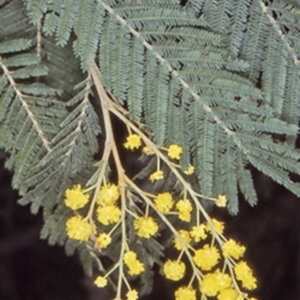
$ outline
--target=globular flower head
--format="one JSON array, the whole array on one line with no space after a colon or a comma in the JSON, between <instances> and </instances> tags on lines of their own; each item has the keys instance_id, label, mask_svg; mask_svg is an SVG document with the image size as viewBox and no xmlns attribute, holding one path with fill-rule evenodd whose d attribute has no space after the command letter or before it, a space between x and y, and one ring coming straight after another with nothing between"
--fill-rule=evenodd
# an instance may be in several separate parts
<instances>
[{"instance_id":1,"label":"globular flower head","mask_svg":"<svg viewBox=\"0 0 300 300\"><path fill-rule=\"evenodd\" d=\"M169 192L165 192L163 193L159 193L155 199L154 202L156 208L162 212L166 213L169 212L172 207L174 203L174 201L171 194Z\"/></svg>"},{"instance_id":2,"label":"globular flower head","mask_svg":"<svg viewBox=\"0 0 300 300\"><path fill-rule=\"evenodd\" d=\"M182 279L185 273L186 268L185 264L181 261L173 260L169 260L164 264L163 269L163 271L165 275L165 277L171 280L176 281Z\"/></svg>"},{"instance_id":3,"label":"globular flower head","mask_svg":"<svg viewBox=\"0 0 300 300\"><path fill-rule=\"evenodd\" d=\"M72 217L67 220L66 225L66 229L68 237L79 241L87 241L90 237L92 233L92 230L91 226L87 220L78 215Z\"/></svg>"},{"instance_id":4,"label":"globular flower head","mask_svg":"<svg viewBox=\"0 0 300 300\"><path fill-rule=\"evenodd\" d=\"M100 205L114 205L118 199L120 195L118 187L114 184L106 184L101 187L100 190L97 200L97 203Z\"/></svg>"},{"instance_id":5,"label":"globular flower head","mask_svg":"<svg viewBox=\"0 0 300 300\"><path fill-rule=\"evenodd\" d=\"M105 277L99 276L95 279L94 283L97 287L101 288L106 286L107 284L107 279Z\"/></svg>"},{"instance_id":6,"label":"globular flower head","mask_svg":"<svg viewBox=\"0 0 300 300\"><path fill-rule=\"evenodd\" d=\"M183 241L186 247L188 246L191 240L189 232L185 230L179 230L179 234ZM175 237L174 241L175 247L177 250L181 250L183 249L183 245L181 241L176 237Z\"/></svg>"},{"instance_id":7,"label":"globular flower head","mask_svg":"<svg viewBox=\"0 0 300 300\"><path fill-rule=\"evenodd\" d=\"M128 273L133 276L141 274L144 270L144 266L137 258L137 257L136 253L132 251L129 251L124 254L124 258L123 259L125 264L128 268L129 269Z\"/></svg>"},{"instance_id":8,"label":"globular flower head","mask_svg":"<svg viewBox=\"0 0 300 300\"><path fill-rule=\"evenodd\" d=\"M219 195L215 202L216 206L221 207L226 207L227 201L227 199L225 195Z\"/></svg>"},{"instance_id":9,"label":"globular flower head","mask_svg":"<svg viewBox=\"0 0 300 300\"><path fill-rule=\"evenodd\" d=\"M89 199L89 195L85 194L82 189L80 184L76 185L74 185L71 189L67 189L65 193L65 205L73 210L77 210L83 207L88 203Z\"/></svg>"},{"instance_id":10,"label":"globular flower head","mask_svg":"<svg viewBox=\"0 0 300 300\"><path fill-rule=\"evenodd\" d=\"M163 179L164 178L163 171L159 170L155 171L155 172L151 174L149 178L151 182L153 182L157 180Z\"/></svg>"},{"instance_id":11,"label":"globular flower head","mask_svg":"<svg viewBox=\"0 0 300 300\"><path fill-rule=\"evenodd\" d=\"M190 233L191 237L196 241L194 242L200 242L198 241L206 239L207 235L206 230L206 226L203 224L201 224L197 226L193 226L193 227Z\"/></svg>"},{"instance_id":12,"label":"globular flower head","mask_svg":"<svg viewBox=\"0 0 300 300\"><path fill-rule=\"evenodd\" d=\"M224 230L224 222L219 221L213 218L211 219L213 220L211 220L215 231L219 234L223 234ZM209 224L207 222L206 230L209 232L213 231L212 230Z\"/></svg>"},{"instance_id":13,"label":"globular flower head","mask_svg":"<svg viewBox=\"0 0 300 300\"><path fill-rule=\"evenodd\" d=\"M225 289L221 291L220 292L218 295L217 299L220 300L237 300L237 293L234 289L230 288L226 289Z\"/></svg>"},{"instance_id":14,"label":"globular flower head","mask_svg":"<svg viewBox=\"0 0 300 300\"><path fill-rule=\"evenodd\" d=\"M203 248L195 251L195 254L193 258L196 265L201 269L205 271L208 271L212 269L218 262L220 258L220 255L218 249L214 246L210 246L206 244Z\"/></svg>"},{"instance_id":15,"label":"globular flower head","mask_svg":"<svg viewBox=\"0 0 300 300\"><path fill-rule=\"evenodd\" d=\"M242 261L240 261L235 265L234 269L236 276L236 278L242 282L242 286L247 289L250 290L251 290L255 289L257 285L256 283L256 279L253 275L252 271L249 267L246 262Z\"/></svg>"},{"instance_id":16,"label":"globular flower head","mask_svg":"<svg viewBox=\"0 0 300 300\"><path fill-rule=\"evenodd\" d=\"M200 283L200 290L202 294L212 297L217 295L217 294L229 289L231 290L232 281L231 277L227 274L226 273L222 273L218 268L214 273L209 273L205 275ZM224 295L229 295L232 293L230 292L225 292ZM228 300L232 299L230 298L228 298ZM236 298L232 298L235 300L236 300ZM223 298L221 299L225 299L227 298Z\"/></svg>"},{"instance_id":17,"label":"globular flower head","mask_svg":"<svg viewBox=\"0 0 300 300\"><path fill-rule=\"evenodd\" d=\"M138 292L135 290L131 290L129 291L128 291L126 295L127 299L128 300L137 300L138 298Z\"/></svg>"},{"instance_id":18,"label":"globular flower head","mask_svg":"<svg viewBox=\"0 0 300 300\"><path fill-rule=\"evenodd\" d=\"M181 286L183 287L179 287L175 292L175 300L196 300L196 291L191 287L187 287Z\"/></svg>"},{"instance_id":19,"label":"globular flower head","mask_svg":"<svg viewBox=\"0 0 300 300\"><path fill-rule=\"evenodd\" d=\"M97 209L97 220L101 223L105 225L116 223L120 220L121 214L122 214L120 209L117 206L113 205L107 205L105 206L99 206Z\"/></svg>"},{"instance_id":20,"label":"globular flower head","mask_svg":"<svg viewBox=\"0 0 300 300\"><path fill-rule=\"evenodd\" d=\"M101 233L97 238L96 241L99 246L104 249L105 248L110 244L112 239L111 239L110 235L109 235L105 233Z\"/></svg>"},{"instance_id":21,"label":"globular flower head","mask_svg":"<svg viewBox=\"0 0 300 300\"><path fill-rule=\"evenodd\" d=\"M126 142L124 143L124 147L127 149L134 150L135 148L138 149L141 145L141 137L139 135L135 134L130 134L127 138Z\"/></svg>"},{"instance_id":22,"label":"globular flower head","mask_svg":"<svg viewBox=\"0 0 300 300\"><path fill-rule=\"evenodd\" d=\"M189 175L193 174L195 170L194 166L190 165L189 166L185 171L184 169L184 174Z\"/></svg>"},{"instance_id":23,"label":"globular flower head","mask_svg":"<svg viewBox=\"0 0 300 300\"><path fill-rule=\"evenodd\" d=\"M215 275L214 273L206 273L200 282L200 291L203 295L207 296L212 297L216 296L219 291L218 280Z\"/></svg>"},{"instance_id":24,"label":"globular flower head","mask_svg":"<svg viewBox=\"0 0 300 300\"><path fill-rule=\"evenodd\" d=\"M235 241L231 239L227 240L229 241L224 242L223 247L222 245L222 250L224 257L231 257L235 259L238 259L243 256L244 253L246 248L245 247L240 245Z\"/></svg>"},{"instance_id":25,"label":"globular flower head","mask_svg":"<svg viewBox=\"0 0 300 300\"><path fill-rule=\"evenodd\" d=\"M149 146L144 146L142 150L142 152L146 154L147 155L153 155L155 153L153 149Z\"/></svg>"},{"instance_id":26,"label":"globular flower head","mask_svg":"<svg viewBox=\"0 0 300 300\"><path fill-rule=\"evenodd\" d=\"M217 279L217 280L219 291L221 291L228 288L232 285L232 280L229 274L225 273L220 271L220 269L217 269L214 273Z\"/></svg>"},{"instance_id":27,"label":"globular flower head","mask_svg":"<svg viewBox=\"0 0 300 300\"><path fill-rule=\"evenodd\" d=\"M182 147L178 145L174 144L173 144L169 146L168 151L168 155L170 158L179 160L181 155L183 151Z\"/></svg>"},{"instance_id":28,"label":"globular flower head","mask_svg":"<svg viewBox=\"0 0 300 300\"><path fill-rule=\"evenodd\" d=\"M157 233L158 229L159 229L158 225L152 217L146 216L144 216L137 219L134 222L134 227L136 231L137 229L137 235L144 238L149 238Z\"/></svg>"},{"instance_id":29,"label":"globular flower head","mask_svg":"<svg viewBox=\"0 0 300 300\"><path fill-rule=\"evenodd\" d=\"M186 222L190 222L191 218L192 206L191 202L187 199L184 199L180 200L176 203L176 207L179 212L179 216L178 216L181 220Z\"/></svg>"}]
</instances>

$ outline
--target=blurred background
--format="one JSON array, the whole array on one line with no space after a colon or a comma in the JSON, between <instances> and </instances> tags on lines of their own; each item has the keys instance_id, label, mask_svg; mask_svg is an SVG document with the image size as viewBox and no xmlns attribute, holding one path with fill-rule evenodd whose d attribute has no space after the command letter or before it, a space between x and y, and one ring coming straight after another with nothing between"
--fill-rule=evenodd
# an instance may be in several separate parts
<instances>
[{"instance_id":1,"label":"blurred background","mask_svg":"<svg viewBox=\"0 0 300 300\"><path fill-rule=\"evenodd\" d=\"M93 287L93 280L85 276L76 256L72 257L66 257L63 248L56 246L48 246L47 242L39 239L39 235L42 225L42 214L31 215L29 208L17 205L18 193L11 189L11 175L4 167L4 160L0 159L0 300L104 300L114 298L109 288L100 289ZM254 296L261 300L296 300L300 298L300 200L293 195L264 176L254 171L255 183L260 201L255 207L251 207L242 199L240 203L240 213L236 216L229 216L225 208L213 211L214 216L226 222L226 235L236 239L247 246L246 258L258 279L259 286ZM165 281L157 272L154 285L154 292L142 300L159 299L169 300L173 299L170 287L170 283Z\"/></svg>"}]
</instances>

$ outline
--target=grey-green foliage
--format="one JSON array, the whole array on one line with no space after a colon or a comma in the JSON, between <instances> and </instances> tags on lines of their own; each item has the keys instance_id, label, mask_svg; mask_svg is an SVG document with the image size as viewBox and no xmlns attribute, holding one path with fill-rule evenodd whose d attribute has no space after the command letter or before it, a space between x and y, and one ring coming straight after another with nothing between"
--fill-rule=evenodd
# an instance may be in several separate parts
<instances>
[{"instance_id":1,"label":"grey-green foliage","mask_svg":"<svg viewBox=\"0 0 300 300\"><path fill-rule=\"evenodd\" d=\"M99 121L100 112L91 105L92 95L89 71L95 61L99 66L105 87L121 105L127 108L132 119L145 123L159 145L176 143L184 146L184 153L180 163L185 168L191 163L196 167L200 192L208 196L226 193L229 200L228 210L232 213L238 212L238 189L253 206L257 199L248 165L250 164L299 196L300 186L289 178L291 173L299 174L299 151L294 147L298 132L299 110L299 47L300 6L297 1L227 0L191 0L182 5L180 1L52 0L10 0L0 2L0 56L0 146L10 153L8 164L14 171L14 187L20 191L22 204L31 203L34 212L42 205L45 209L46 222L50 223L45 232L44 237L50 234L47 230L59 224L60 212L51 219L53 206L61 204L64 190L76 180L84 182L92 173L91 163L94 154L98 151L97 136L100 132Z\"/></svg>"}]
</instances>

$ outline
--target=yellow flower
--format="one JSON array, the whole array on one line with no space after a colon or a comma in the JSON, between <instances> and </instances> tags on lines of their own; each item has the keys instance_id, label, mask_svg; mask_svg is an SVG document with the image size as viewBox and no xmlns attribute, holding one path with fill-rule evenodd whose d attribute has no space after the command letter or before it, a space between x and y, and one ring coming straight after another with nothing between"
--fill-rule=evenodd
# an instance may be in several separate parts
<instances>
[{"instance_id":1,"label":"yellow flower","mask_svg":"<svg viewBox=\"0 0 300 300\"><path fill-rule=\"evenodd\" d=\"M137 261L137 254L133 251L127 251L124 255L124 261L127 266L131 265L132 264Z\"/></svg>"},{"instance_id":2,"label":"yellow flower","mask_svg":"<svg viewBox=\"0 0 300 300\"><path fill-rule=\"evenodd\" d=\"M106 286L107 284L107 279L105 277L99 276L95 279L94 283L97 287L101 288Z\"/></svg>"},{"instance_id":3,"label":"yellow flower","mask_svg":"<svg viewBox=\"0 0 300 300\"><path fill-rule=\"evenodd\" d=\"M71 189L67 189L65 193L65 205L73 210L75 210L79 209L83 207L87 204L89 200L89 196L83 192L83 191L80 184L76 185L74 185Z\"/></svg>"},{"instance_id":4,"label":"yellow flower","mask_svg":"<svg viewBox=\"0 0 300 300\"><path fill-rule=\"evenodd\" d=\"M144 271L144 266L137 258L137 257L136 253L132 251L129 251L124 254L124 261L125 265L129 268L129 272L128 273L133 276L136 275L138 275Z\"/></svg>"},{"instance_id":5,"label":"yellow flower","mask_svg":"<svg viewBox=\"0 0 300 300\"><path fill-rule=\"evenodd\" d=\"M216 206L221 207L226 207L227 201L226 196L224 195L219 195L215 202Z\"/></svg>"},{"instance_id":6,"label":"yellow flower","mask_svg":"<svg viewBox=\"0 0 300 300\"><path fill-rule=\"evenodd\" d=\"M237 298L237 293L234 289L230 288L229 288L222 290L218 295L217 299L220 300L236 300Z\"/></svg>"},{"instance_id":7,"label":"yellow flower","mask_svg":"<svg viewBox=\"0 0 300 300\"><path fill-rule=\"evenodd\" d=\"M163 269L164 273L166 278L171 279L169 280L177 281L183 278L183 275L184 277L186 267L184 263L183 262L174 260L174 261L169 260L164 264Z\"/></svg>"},{"instance_id":8,"label":"yellow flower","mask_svg":"<svg viewBox=\"0 0 300 300\"><path fill-rule=\"evenodd\" d=\"M224 242L223 247L222 245L222 250L224 257L231 257L235 259L240 259L238 258L242 257L245 251L245 247L238 244L238 243L231 239L227 240L229 241Z\"/></svg>"},{"instance_id":9,"label":"yellow flower","mask_svg":"<svg viewBox=\"0 0 300 300\"><path fill-rule=\"evenodd\" d=\"M175 293L175 300L196 300L196 291L191 287L187 287L181 286L183 287L178 288Z\"/></svg>"},{"instance_id":10,"label":"yellow flower","mask_svg":"<svg viewBox=\"0 0 300 300\"><path fill-rule=\"evenodd\" d=\"M87 220L78 215L79 216L74 216L68 219L66 223L66 229L68 237L79 241L87 241L90 237L92 233L92 229L91 226Z\"/></svg>"},{"instance_id":11,"label":"yellow flower","mask_svg":"<svg viewBox=\"0 0 300 300\"><path fill-rule=\"evenodd\" d=\"M190 201L187 199L182 199L181 201L180 199L176 205L177 210L178 208L179 214L179 219L186 222L190 222L191 218L192 205Z\"/></svg>"},{"instance_id":12,"label":"yellow flower","mask_svg":"<svg viewBox=\"0 0 300 300\"><path fill-rule=\"evenodd\" d=\"M159 228L157 223L156 223L152 217L143 216L138 219L137 218L134 222L134 227L136 231L137 229L137 235L141 237L148 238L149 238L154 235L155 235Z\"/></svg>"},{"instance_id":13,"label":"yellow flower","mask_svg":"<svg viewBox=\"0 0 300 300\"><path fill-rule=\"evenodd\" d=\"M208 271L217 264L220 258L220 255L218 249L214 246L210 246L206 244L203 248L195 251L195 254L193 258L196 265L200 268L205 271Z\"/></svg>"},{"instance_id":14,"label":"yellow flower","mask_svg":"<svg viewBox=\"0 0 300 300\"><path fill-rule=\"evenodd\" d=\"M151 174L149 178L151 182L154 182L155 180L159 180L164 178L163 172L160 170L159 170L155 171L155 172Z\"/></svg>"},{"instance_id":15,"label":"yellow flower","mask_svg":"<svg viewBox=\"0 0 300 300\"><path fill-rule=\"evenodd\" d=\"M242 261L240 261L235 265L234 269L236 276L236 278L242 282L242 286L245 288L249 290L252 290L256 288L256 278L253 277L252 271L249 267L246 262Z\"/></svg>"},{"instance_id":16,"label":"yellow flower","mask_svg":"<svg viewBox=\"0 0 300 300\"><path fill-rule=\"evenodd\" d=\"M205 231L206 231L206 226L203 224L201 224L197 226L193 226L193 227L190 233L191 237L196 241L194 242L198 242L202 239L206 239L207 235Z\"/></svg>"},{"instance_id":17,"label":"yellow flower","mask_svg":"<svg viewBox=\"0 0 300 300\"><path fill-rule=\"evenodd\" d=\"M141 137L139 135L135 134L131 134L127 137L127 141L124 143L124 147L127 149L134 150L136 148L138 149L141 145Z\"/></svg>"},{"instance_id":18,"label":"yellow flower","mask_svg":"<svg viewBox=\"0 0 300 300\"><path fill-rule=\"evenodd\" d=\"M172 207L174 203L174 201L171 194L169 192L165 192L163 193L159 193L155 199L154 202L156 208L162 212L166 213L169 212Z\"/></svg>"},{"instance_id":19,"label":"yellow flower","mask_svg":"<svg viewBox=\"0 0 300 300\"><path fill-rule=\"evenodd\" d=\"M101 187L100 190L97 200L97 203L100 205L111 205L115 204L118 199L120 195L118 187L114 184L106 184Z\"/></svg>"},{"instance_id":20,"label":"yellow flower","mask_svg":"<svg viewBox=\"0 0 300 300\"><path fill-rule=\"evenodd\" d=\"M111 242L111 237L109 235L105 233L101 233L96 240L97 244L102 248L106 248Z\"/></svg>"},{"instance_id":21,"label":"yellow flower","mask_svg":"<svg viewBox=\"0 0 300 300\"><path fill-rule=\"evenodd\" d=\"M214 273L209 273L205 275L204 275L203 279L200 282L200 292L205 295L211 297L216 296L219 291L218 280Z\"/></svg>"},{"instance_id":22,"label":"yellow flower","mask_svg":"<svg viewBox=\"0 0 300 300\"><path fill-rule=\"evenodd\" d=\"M205 275L200 283L200 292L207 296L216 296L217 294L218 293L230 288L232 281L231 277L227 274L226 273L222 273L218 268L214 273L209 273ZM228 298L228 300L232 299Z\"/></svg>"},{"instance_id":23,"label":"yellow flower","mask_svg":"<svg viewBox=\"0 0 300 300\"><path fill-rule=\"evenodd\" d=\"M181 155L183 151L182 147L178 145L174 144L173 144L169 146L168 151L168 155L170 158L179 160Z\"/></svg>"},{"instance_id":24,"label":"yellow flower","mask_svg":"<svg viewBox=\"0 0 300 300\"><path fill-rule=\"evenodd\" d=\"M232 284L232 280L229 274L221 272L220 269L217 269L214 273L215 277L216 275L219 291L221 291L225 289L230 288L231 284Z\"/></svg>"},{"instance_id":25,"label":"yellow flower","mask_svg":"<svg viewBox=\"0 0 300 300\"><path fill-rule=\"evenodd\" d=\"M142 152L143 152L147 155L153 155L155 153L153 149L149 146L144 146L142 150Z\"/></svg>"},{"instance_id":26,"label":"yellow flower","mask_svg":"<svg viewBox=\"0 0 300 300\"><path fill-rule=\"evenodd\" d=\"M138 298L138 294L136 290L131 290L129 291L128 291L126 295L127 299L128 300L137 300Z\"/></svg>"},{"instance_id":27,"label":"yellow flower","mask_svg":"<svg viewBox=\"0 0 300 300\"><path fill-rule=\"evenodd\" d=\"M213 218L212 220L211 220L215 231L219 234L223 234L224 228L224 222L221 222ZM212 231L209 224L206 225L206 229L209 233L210 232Z\"/></svg>"},{"instance_id":28,"label":"yellow flower","mask_svg":"<svg viewBox=\"0 0 300 300\"><path fill-rule=\"evenodd\" d=\"M189 166L184 172L186 175L190 175L194 173L195 169L194 166L190 165Z\"/></svg>"},{"instance_id":29,"label":"yellow flower","mask_svg":"<svg viewBox=\"0 0 300 300\"><path fill-rule=\"evenodd\" d=\"M116 223L120 220L121 214L122 214L120 209L117 206L113 205L108 205L106 206L99 206L97 209L97 220L101 223L105 225Z\"/></svg>"},{"instance_id":30,"label":"yellow flower","mask_svg":"<svg viewBox=\"0 0 300 300\"><path fill-rule=\"evenodd\" d=\"M190 242L191 240L189 232L185 230L179 230L179 234L186 246L187 248L187 246ZM183 248L182 242L181 242L176 236L174 240L175 248L178 250L182 250Z\"/></svg>"}]
</instances>

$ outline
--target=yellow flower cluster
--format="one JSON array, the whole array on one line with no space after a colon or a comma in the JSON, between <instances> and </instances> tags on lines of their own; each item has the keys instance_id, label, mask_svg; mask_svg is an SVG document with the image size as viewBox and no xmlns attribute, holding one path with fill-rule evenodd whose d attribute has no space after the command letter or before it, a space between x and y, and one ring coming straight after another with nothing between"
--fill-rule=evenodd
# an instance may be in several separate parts
<instances>
[{"instance_id":1,"label":"yellow flower cluster","mask_svg":"<svg viewBox=\"0 0 300 300\"><path fill-rule=\"evenodd\" d=\"M107 279L105 277L99 276L95 279L94 283L97 287L101 288L106 286L107 284Z\"/></svg>"},{"instance_id":2,"label":"yellow flower cluster","mask_svg":"<svg viewBox=\"0 0 300 300\"><path fill-rule=\"evenodd\" d=\"M191 202L187 199L182 199L177 202L176 207L179 212L179 219L186 222L190 222L191 218L191 213L193 209L192 206Z\"/></svg>"},{"instance_id":3,"label":"yellow flower cluster","mask_svg":"<svg viewBox=\"0 0 300 300\"><path fill-rule=\"evenodd\" d=\"M188 246L191 240L189 232L185 230L179 230L179 232L178 232L183 242L183 243L177 237L175 237L174 242L175 248L178 250L182 250L183 248L183 244L184 242L185 247L189 247Z\"/></svg>"},{"instance_id":4,"label":"yellow flower cluster","mask_svg":"<svg viewBox=\"0 0 300 300\"><path fill-rule=\"evenodd\" d=\"M138 298L138 294L136 290L131 290L129 291L128 291L126 295L127 299L128 300L137 300Z\"/></svg>"},{"instance_id":5,"label":"yellow flower cluster","mask_svg":"<svg viewBox=\"0 0 300 300\"><path fill-rule=\"evenodd\" d=\"M242 261L241 261L236 264L234 269L237 279L241 281L243 287L249 290L252 290L256 288L256 278L254 278L252 271L249 267L246 262Z\"/></svg>"},{"instance_id":6,"label":"yellow flower cluster","mask_svg":"<svg viewBox=\"0 0 300 300\"><path fill-rule=\"evenodd\" d=\"M149 179L152 183L153 182L157 180L163 179L164 177L163 172L160 170L158 170L156 171L150 175Z\"/></svg>"},{"instance_id":7,"label":"yellow flower cluster","mask_svg":"<svg viewBox=\"0 0 300 300\"><path fill-rule=\"evenodd\" d=\"M163 193L159 193L155 199L154 202L156 208L160 211L166 213L168 213L173 206L174 202L174 201L171 194L169 192L165 192Z\"/></svg>"},{"instance_id":8,"label":"yellow flower cluster","mask_svg":"<svg viewBox=\"0 0 300 300\"><path fill-rule=\"evenodd\" d=\"M74 185L71 189L67 189L65 193L65 205L73 210L77 210L83 207L87 204L89 200L89 196L83 192L83 191L80 184L76 185Z\"/></svg>"},{"instance_id":9,"label":"yellow flower cluster","mask_svg":"<svg viewBox=\"0 0 300 300\"><path fill-rule=\"evenodd\" d=\"M225 195L219 195L215 202L216 206L221 207L226 207L227 201L227 199Z\"/></svg>"},{"instance_id":10,"label":"yellow flower cluster","mask_svg":"<svg viewBox=\"0 0 300 300\"><path fill-rule=\"evenodd\" d=\"M130 134L127 138L126 143L125 141L124 146L126 149L135 150L133 149L138 149L141 145L142 144L141 141L141 137L139 135L135 134Z\"/></svg>"},{"instance_id":11,"label":"yellow flower cluster","mask_svg":"<svg viewBox=\"0 0 300 300\"><path fill-rule=\"evenodd\" d=\"M183 151L182 147L175 144L173 144L169 146L168 151L168 156L173 159L179 160L181 155Z\"/></svg>"},{"instance_id":12,"label":"yellow flower cluster","mask_svg":"<svg viewBox=\"0 0 300 300\"><path fill-rule=\"evenodd\" d=\"M191 287L187 287L183 286L179 288L175 291L175 300L196 300L196 291Z\"/></svg>"},{"instance_id":13,"label":"yellow flower cluster","mask_svg":"<svg viewBox=\"0 0 300 300\"><path fill-rule=\"evenodd\" d=\"M117 186L113 184L105 184L107 185L103 185L100 189L99 194L97 198L97 203L100 205L114 205L120 196L119 190Z\"/></svg>"},{"instance_id":14,"label":"yellow flower cluster","mask_svg":"<svg viewBox=\"0 0 300 300\"><path fill-rule=\"evenodd\" d=\"M195 242L200 242L198 241L203 240L207 238L206 227L204 224L201 224L197 226L193 226L193 227L190 233L191 237L193 238Z\"/></svg>"},{"instance_id":15,"label":"yellow flower cluster","mask_svg":"<svg viewBox=\"0 0 300 300\"><path fill-rule=\"evenodd\" d=\"M92 233L92 229L90 224L88 220L78 215L72 217L67 220L66 225L66 229L68 237L79 241L87 241L90 237Z\"/></svg>"},{"instance_id":16,"label":"yellow flower cluster","mask_svg":"<svg viewBox=\"0 0 300 300\"><path fill-rule=\"evenodd\" d=\"M212 297L217 295L218 293L231 288L232 283L232 279L231 278L228 274L224 273L222 273L218 268L215 272L206 274L200 283L200 292L205 295L208 296Z\"/></svg>"},{"instance_id":17,"label":"yellow flower cluster","mask_svg":"<svg viewBox=\"0 0 300 300\"><path fill-rule=\"evenodd\" d=\"M163 271L166 277L167 278L174 281L178 281L178 280L182 279L185 273L186 268L185 264L181 261L173 260L169 260L164 264L163 269Z\"/></svg>"},{"instance_id":18,"label":"yellow flower cluster","mask_svg":"<svg viewBox=\"0 0 300 300\"><path fill-rule=\"evenodd\" d=\"M97 200L98 205L99 205L96 211L97 215L97 219L101 224L106 225L117 223L120 219L121 215L122 214L120 209L116 204L117 201L120 195L119 190L117 186L113 184L106 184L101 187L100 190Z\"/></svg>"},{"instance_id":19,"label":"yellow flower cluster","mask_svg":"<svg viewBox=\"0 0 300 300\"><path fill-rule=\"evenodd\" d=\"M97 237L96 242L102 249L106 248L111 242L112 239L111 238L108 234L104 233L102 233Z\"/></svg>"},{"instance_id":20,"label":"yellow flower cluster","mask_svg":"<svg viewBox=\"0 0 300 300\"><path fill-rule=\"evenodd\" d=\"M203 248L196 250L193 259L196 265L201 269L205 271L208 271L212 269L218 262L220 258L220 254L218 249L214 246L210 246L206 244Z\"/></svg>"},{"instance_id":21,"label":"yellow flower cluster","mask_svg":"<svg viewBox=\"0 0 300 300\"><path fill-rule=\"evenodd\" d=\"M159 228L157 223L156 223L152 217L146 216L144 216L139 218L134 221L134 227L136 231L137 229L137 235L144 238L148 238L147 239L156 234Z\"/></svg>"},{"instance_id":22,"label":"yellow flower cluster","mask_svg":"<svg viewBox=\"0 0 300 300\"><path fill-rule=\"evenodd\" d=\"M124 254L124 262L126 266L127 266L129 270L128 273L133 276L141 274L144 270L144 266L137 258L137 257L136 253L132 251L129 251Z\"/></svg>"},{"instance_id":23,"label":"yellow flower cluster","mask_svg":"<svg viewBox=\"0 0 300 300\"><path fill-rule=\"evenodd\" d=\"M243 256L243 255L245 251L245 247L238 244L238 243L231 239L227 240L229 241L224 242L224 243L222 247L223 256L226 257L231 257L235 259L238 259Z\"/></svg>"}]
</instances>

